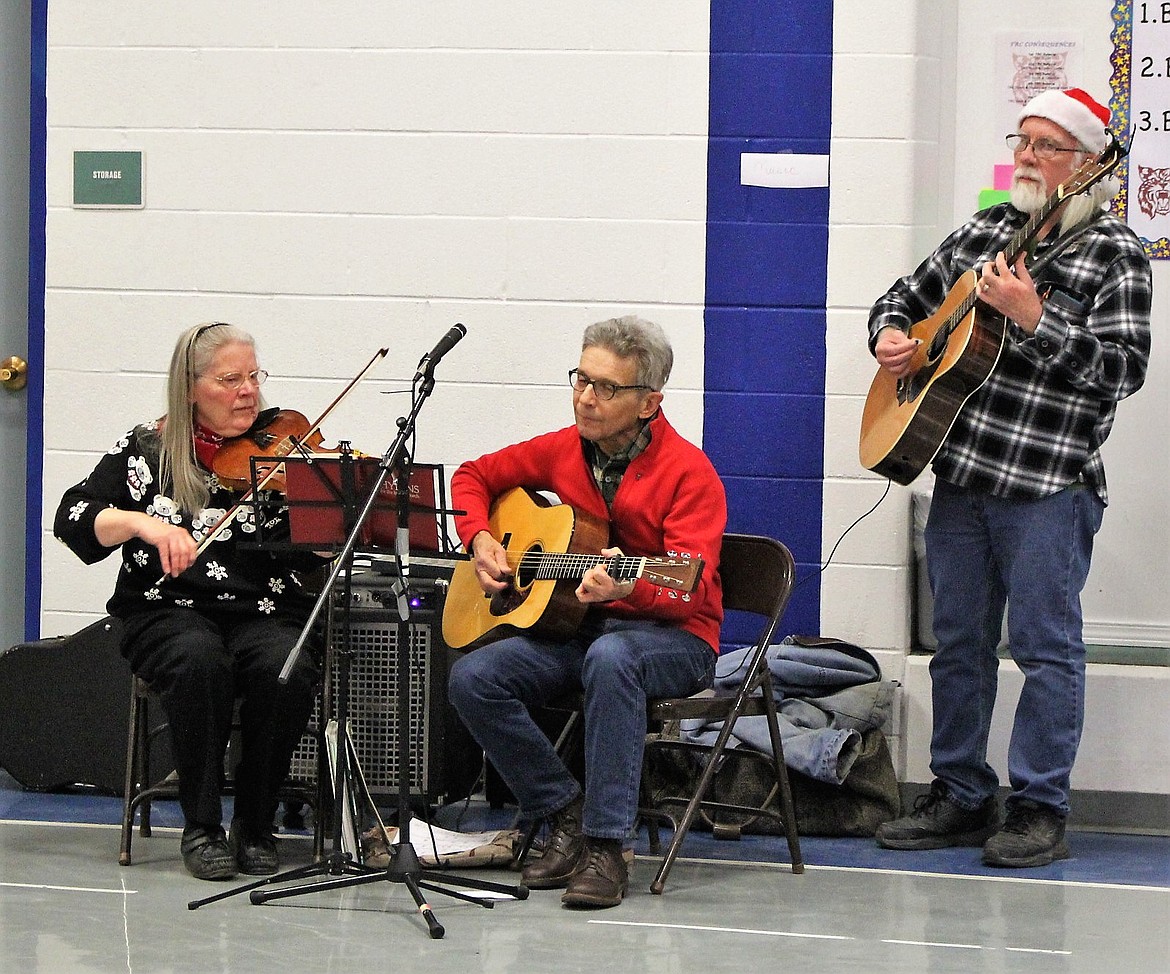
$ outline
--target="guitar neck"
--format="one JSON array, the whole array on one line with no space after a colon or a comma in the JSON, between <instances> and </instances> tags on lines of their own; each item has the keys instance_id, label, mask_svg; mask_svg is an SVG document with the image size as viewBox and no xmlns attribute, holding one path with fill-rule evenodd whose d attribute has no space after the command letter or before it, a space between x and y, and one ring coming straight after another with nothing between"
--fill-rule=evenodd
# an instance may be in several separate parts
<instances>
[{"instance_id":1,"label":"guitar neck","mask_svg":"<svg viewBox=\"0 0 1170 974\"><path fill-rule=\"evenodd\" d=\"M526 552L520 559L515 572L524 585L531 581L548 580L580 580L590 568L601 565L611 577L618 581L644 579L655 585L684 592L695 592L704 566L704 560L698 555L684 555L657 557L625 556L604 557L597 554L573 553L554 553L534 550Z\"/></svg>"},{"instance_id":2,"label":"guitar neck","mask_svg":"<svg viewBox=\"0 0 1170 974\"><path fill-rule=\"evenodd\" d=\"M1066 198L1058 188L1011 238L1003 249L1007 263L1012 266L1027 248L1037 233L1052 214ZM935 337L937 345L931 349L932 354L937 354L950 336L975 305L977 300L977 292L972 289L946 320ZM971 287L968 283L959 287Z\"/></svg>"},{"instance_id":3,"label":"guitar neck","mask_svg":"<svg viewBox=\"0 0 1170 974\"><path fill-rule=\"evenodd\" d=\"M1059 193L1054 193L1045 202L1013 236L1004 249L1005 257L1009 266L1014 264L1019 257L1027 248L1037 233L1064 200Z\"/></svg>"},{"instance_id":4,"label":"guitar neck","mask_svg":"<svg viewBox=\"0 0 1170 974\"><path fill-rule=\"evenodd\" d=\"M518 566L518 572L538 580L566 580L582 578L588 570L600 564L604 566L608 574L616 580L624 581L640 577L650 559L644 557L618 556L607 558L597 555L570 553L528 552L523 555Z\"/></svg>"}]
</instances>

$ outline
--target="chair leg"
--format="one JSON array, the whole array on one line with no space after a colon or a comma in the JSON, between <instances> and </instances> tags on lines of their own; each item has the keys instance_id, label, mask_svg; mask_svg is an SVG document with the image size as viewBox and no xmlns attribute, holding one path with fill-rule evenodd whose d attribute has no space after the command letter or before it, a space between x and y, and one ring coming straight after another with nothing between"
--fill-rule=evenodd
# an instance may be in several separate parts
<instances>
[{"instance_id":1,"label":"chair leg","mask_svg":"<svg viewBox=\"0 0 1170 974\"><path fill-rule=\"evenodd\" d=\"M141 780L138 776L142 742L140 731L142 725L141 714L141 697L137 691L136 678L131 677L130 718L127 739L127 753L124 798L119 855L119 863L123 866L132 865L131 848L133 828L134 802Z\"/></svg>"},{"instance_id":2,"label":"chair leg","mask_svg":"<svg viewBox=\"0 0 1170 974\"><path fill-rule=\"evenodd\" d=\"M768 715L768 720L772 749L773 770L780 792L780 798L785 827L785 833L790 855L791 867L794 874L804 873L804 867L797 829L796 816L790 781L785 762L781 737L779 733L775 701L771 686L765 683L763 689Z\"/></svg>"},{"instance_id":3,"label":"chair leg","mask_svg":"<svg viewBox=\"0 0 1170 974\"><path fill-rule=\"evenodd\" d=\"M650 888L652 893L661 894L675 858L701 804L706 796L732 733L737 718L751 690L746 684L739 689L731 711L707 756L703 772L676 830L664 859ZM773 749L772 761L774 774L779 788L787 840L793 873L802 874L804 869L797 830L794 805L789 779L784 761L782 743L779 733L775 702L770 685L764 680L762 687L768 713L769 732Z\"/></svg>"},{"instance_id":4,"label":"chair leg","mask_svg":"<svg viewBox=\"0 0 1170 974\"><path fill-rule=\"evenodd\" d=\"M644 750L642 771L639 787L639 799L638 820L635 824L636 829L642 820L646 823L648 838L648 845L650 853L656 856L661 855L660 820L664 819L670 821L673 829L675 821L667 812L661 811L654 807L652 791L649 784L649 773Z\"/></svg>"},{"instance_id":5,"label":"chair leg","mask_svg":"<svg viewBox=\"0 0 1170 974\"><path fill-rule=\"evenodd\" d=\"M652 893L660 895L663 891L665 882L692 822L718 768L719 758L723 753L730 738L735 723L734 716L742 707L747 695L747 687L740 687L732 712L732 716L725 720L717 738L709 753L700 779L675 830L666 854L650 887Z\"/></svg>"},{"instance_id":6,"label":"chair leg","mask_svg":"<svg viewBox=\"0 0 1170 974\"><path fill-rule=\"evenodd\" d=\"M139 810L139 833L144 837L150 837L152 833L151 825L152 787L150 754L151 748L149 722L149 709L148 702L144 699L142 705L142 724L143 742L140 752L140 791L136 798L136 803Z\"/></svg>"},{"instance_id":7,"label":"chair leg","mask_svg":"<svg viewBox=\"0 0 1170 974\"><path fill-rule=\"evenodd\" d=\"M656 855L661 855L661 842L659 820L656 815L652 814L646 817L648 838L648 844L651 854Z\"/></svg>"}]
</instances>

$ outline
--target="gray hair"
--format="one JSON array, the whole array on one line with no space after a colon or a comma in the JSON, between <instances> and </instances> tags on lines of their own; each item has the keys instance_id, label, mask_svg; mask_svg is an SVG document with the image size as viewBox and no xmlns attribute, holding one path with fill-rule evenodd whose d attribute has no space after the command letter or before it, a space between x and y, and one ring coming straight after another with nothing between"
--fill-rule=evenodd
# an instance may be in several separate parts
<instances>
[{"instance_id":1,"label":"gray hair","mask_svg":"<svg viewBox=\"0 0 1170 974\"><path fill-rule=\"evenodd\" d=\"M623 359L634 358L637 364L637 384L645 385L656 391L661 391L669 378L673 363L673 352L669 341L660 325L634 315L627 315L597 322L587 327L582 338L582 351L591 347L600 347Z\"/></svg>"},{"instance_id":2,"label":"gray hair","mask_svg":"<svg viewBox=\"0 0 1170 974\"><path fill-rule=\"evenodd\" d=\"M206 507L210 498L205 474L198 464L194 450L194 414L193 391L196 380L209 368L216 353L223 346L234 343L245 344L255 348L254 338L242 329L224 322L209 322L190 327L180 335L173 353L168 375L166 420L161 431L159 464L160 468L160 490L170 489L174 499L182 510L194 514Z\"/></svg>"},{"instance_id":3,"label":"gray hair","mask_svg":"<svg viewBox=\"0 0 1170 974\"><path fill-rule=\"evenodd\" d=\"M1060 220L1061 233L1072 230L1094 217L1107 206L1120 190L1120 181L1114 176L1110 175L1096 183L1085 192L1073 197L1066 202ZM1094 153L1086 152L1078 164L1097 157Z\"/></svg>"}]
</instances>

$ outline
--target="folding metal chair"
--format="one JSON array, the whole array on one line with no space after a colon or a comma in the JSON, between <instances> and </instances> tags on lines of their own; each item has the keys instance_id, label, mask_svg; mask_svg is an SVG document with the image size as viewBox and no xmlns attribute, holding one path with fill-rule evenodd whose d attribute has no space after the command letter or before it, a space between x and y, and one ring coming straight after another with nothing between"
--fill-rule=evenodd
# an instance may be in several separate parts
<instances>
[{"instance_id":1,"label":"folding metal chair","mask_svg":"<svg viewBox=\"0 0 1170 974\"><path fill-rule=\"evenodd\" d=\"M708 745L647 734L646 758L656 749L682 751L698 757L704 769L690 795L655 795L651 805L644 764L641 817L649 823L651 852L660 852L657 823L660 817L672 821L673 837L650 889L660 895L680 848L696 816L701 812L716 823L720 814L751 818L765 816L779 823L786 836L793 874L804 872L789 777L784 762L775 701L766 658L795 583L795 564L789 549L778 541L760 535L724 534L719 567L725 611L740 611L760 617L762 625L749 657L742 686L734 696L715 696L711 690L687 698L658 698L647 701L648 727L659 728L667 722L700 717L706 722L723 721L715 743ZM732 804L709 797L716 772L726 758L758 762L766 767L775 784L759 806ZM727 747L739 717L766 716L773 753L769 756L753 750ZM550 708L570 712L570 717L555 745L562 756L578 743L583 724L583 698L580 692L568 695ZM518 850L517 861L523 863L541 823L530 826ZM686 807L680 820L671 812L671 808ZM780 808L770 807L774 796L779 796Z\"/></svg>"},{"instance_id":2,"label":"folding metal chair","mask_svg":"<svg viewBox=\"0 0 1170 974\"><path fill-rule=\"evenodd\" d=\"M723 587L723 609L760 615L763 624L750 653L742 685L733 696L716 696L711 690L688 698L655 699L648 702L648 717L652 726L696 717L706 722L723 721L715 742L710 745L650 735L646 745L647 759L656 749L681 751L699 757L703 771L691 795L654 795L654 805L642 811L651 822L652 849L657 845L657 829L652 817L663 814L662 806L686 807L681 818L674 822L673 837L650 889L660 895L668 875L694 819L701 812L716 821L720 813L751 817L766 816L778 822L785 832L793 874L804 872L790 783L784 760L775 699L770 680L767 655L795 583L795 564L789 549L777 540L761 536L730 534L724 535L719 568ZM725 759L755 760L767 766L776 786L758 807L732 804L709 797L715 776ZM773 753L769 756L746 748L727 747L737 722L742 716L766 716ZM779 795L780 809L769 807L772 795Z\"/></svg>"}]
</instances>

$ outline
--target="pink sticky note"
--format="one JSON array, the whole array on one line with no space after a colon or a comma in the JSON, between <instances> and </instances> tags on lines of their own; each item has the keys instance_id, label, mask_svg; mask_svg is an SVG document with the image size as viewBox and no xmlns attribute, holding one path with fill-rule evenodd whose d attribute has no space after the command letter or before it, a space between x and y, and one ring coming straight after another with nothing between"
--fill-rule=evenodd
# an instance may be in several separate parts
<instances>
[{"instance_id":1,"label":"pink sticky note","mask_svg":"<svg viewBox=\"0 0 1170 974\"><path fill-rule=\"evenodd\" d=\"M1010 164L994 165L994 181L993 185L995 190L1011 190L1011 182L1014 166Z\"/></svg>"}]
</instances>

